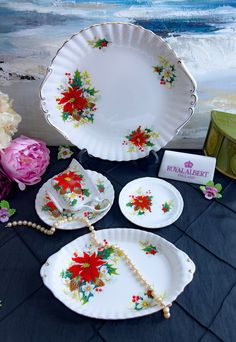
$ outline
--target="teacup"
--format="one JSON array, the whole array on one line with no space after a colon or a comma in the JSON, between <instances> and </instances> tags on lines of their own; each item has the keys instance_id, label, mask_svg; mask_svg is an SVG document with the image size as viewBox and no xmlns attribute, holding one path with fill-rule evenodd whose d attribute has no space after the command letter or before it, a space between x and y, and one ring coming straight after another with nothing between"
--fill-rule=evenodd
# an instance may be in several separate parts
<instances>
[{"instance_id":1,"label":"teacup","mask_svg":"<svg viewBox=\"0 0 236 342\"><path fill-rule=\"evenodd\" d=\"M106 210L110 204L108 200L106 205L104 207L104 199L102 200L99 192L96 186L92 181L86 172L77 160L73 159L68 168L64 171L57 175L52 178L50 186L48 190L48 194L60 212L68 211L75 212L85 208L87 208L95 212L102 212Z\"/></svg>"}]
</instances>

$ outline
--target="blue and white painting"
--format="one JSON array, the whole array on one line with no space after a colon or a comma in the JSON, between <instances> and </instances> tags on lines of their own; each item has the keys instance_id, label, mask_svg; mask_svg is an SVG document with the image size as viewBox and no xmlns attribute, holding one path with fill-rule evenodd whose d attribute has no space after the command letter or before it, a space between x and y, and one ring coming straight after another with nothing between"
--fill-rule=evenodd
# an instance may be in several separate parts
<instances>
[{"instance_id":1,"label":"blue and white painting","mask_svg":"<svg viewBox=\"0 0 236 342\"><path fill-rule=\"evenodd\" d=\"M52 128L47 125L39 107L39 86L45 73L46 69L59 47L74 33L93 24L110 21L132 22L151 30L166 39L184 61L198 84L198 95L199 99L193 119L180 133L171 146L182 147L201 147L204 141L212 109L224 110L236 113L236 1L210 0L206 1L196 0L145 0L89 0L85 1L73 0L15 0L4 1L0 0L0 89L10 95L14 101L14 107L23 117L23 121L20 127L20 132L44 139L50 144L57 144L63 142L63 138Z\"/></svg>"}]
</instances>

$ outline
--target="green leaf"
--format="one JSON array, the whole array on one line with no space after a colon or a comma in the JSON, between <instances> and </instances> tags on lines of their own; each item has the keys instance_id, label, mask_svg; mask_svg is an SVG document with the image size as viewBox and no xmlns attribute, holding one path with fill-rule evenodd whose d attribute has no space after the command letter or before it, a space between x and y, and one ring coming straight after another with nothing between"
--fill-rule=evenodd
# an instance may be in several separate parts
<instances>
[{"instance_id":1,"label":"green leaf","mask_svg":"<svg viewBox=\"0 0 236 342\"><path fill-rule=\"evenodd\" d=\"M221 192L222 188L221 184L219 183L217 183L214 187L219 191L217 192Z\"/></svg>"},{"instance_id":2,"label":"green leaf","mask_svg":"<svg viewBox=\"0 0 236 342\"><path fill-rule=\"evenodd\" d=\"M206 186L213 187L214 187L214 182L212 181L208 181L206 184Z\"/></svg>"},{"instance_id":3,"label":"green leaf","mask_svg":"<svg viewBox=\"0 0 236 342\"><path fill-rule=\"evenodd\" d=\"M76 205L77 201L78 200L74 199L71 201L71 205L73 206Z\"/></svg>"},{"instance_id":4,"label":"green leaf","mask_svg":"<svg viewBox=\"0 0 236 342\"><path fill-rule=\"evenodd\" d=\"M45 211L50 211L50 208L48 206L44 205L43 207L42 205L42 210Z\"/></svg>"},{"instance_id":5,"label":"green leaf","mask_svg":"<svg viewBox=\"0 0 236 342\"><path fill-rule=\"evenodd\" d=\"M98 91L94 88L86 88L83 90L89 94L89 95L94 96Z\"/></svg>"},{"instance_id":6,"label":"green leaf","mask_svg":"<svg viewBox=\"0 0 236 342\"><path fill-rule=\"evenodd\" d=\"M109 275L115 274L113 275L118 275L117 270L118 269L111 266L113 265L107 264L106 265L108 272Z\"/></svg>"},{"instance_id":7,"label":"green leaf","mask_svg":"<svg viewBox=\"0 0 236 342\"><path fill-rule=\"evenodd\" d=\"M1 208L4 208L9 209L10 207L9 206L9 202L5 200L2 200L0 203Z\"/></svg>"},{"instance_id":8,"label":"green leaf","mask_svg":"<svg viewBox=\"0 0 236 342\"><path fill-rule=\"evenodd\" d=\"M81 76L79 71L77 70L79 69L77 69L74 74L72 87L77 86L79 89L82 85Z\"/></svg>"},{"instance_id":9,"label":"green leaf","mask_svg":"<svg viewBox=\"0 0 236 342\"><path fill-rule=\"evenodd\" d=\"M216 198L218 199L222 198L222 195L218 193L217 195L216 193Z\"/></svg>"},{"instance_id":10,"label":"green leaf","mask_svg":"<svg viewBox=\"0 0 236 342\"><path fill-rule=\"evenodd\" d=\"M89 189L83 189L83 194L87 197L91 196L90 195Z\"/></svg>"},{"instance_id":11,"label":"green leaf","mask_svg":"<svg viewBox=\"0 0 236 342\"><path fill-rule=\"evenodd\" d=\"M132 203L130 202L129 202L125 205L128 207L132 207Z\"/></svg>"},{"instance_id":12,"label":"green leaf","mask_svg":"<svg viewBox=\"0 0 236 342\"><path fill-rule=\"evenodd\" d=\"M102 250L101 253L101 259L107 260L114 251L112 247L107 247L109 248L104 248L103 252ZM99 253L98 254L99 256Z\"/></svg>"},{"instance_id":13,"label":"green leaf","mask_svg":"<svg viewBox=\"0 0 236 342\"><path fill-rule=\"evenodd\" d=\"M205 186L201 186L199 187L201 191L204 191L205 190Z\"/></svg>"},{"instance_id":14,"label":"green leaf","mask_svg":"<svg viewBox=\"0 0 236 342\"><path fill-rule=\"evenodd\" d=\"M66 121L70 115L70 113L68 112L64 112L63 111L62 116L63 121Z\"/></svg>"},{"instance_id":15,"label":"green leaf","mask_svg":"<svg viewBox=\"0 0 236 342\"><path fill-rule=\"evenodd\" d=\"M8 209L9 215L12 216L16 211L16 209Z\"/></svg>"},{"instance_id":16,"label":"green leaf","mask_svg":"<svg viewBox=\"0 0 236 342\"><path fill-rule=\"evenodd\" d=\"M63 278L67 278L72 279L72 273L66 270L66 271L63 270L60 274L61 277Z\"/></svg>"},{"instance_id":17,"label":"green leaf","mask_svg":"<svg viewBox=\"0 0 236 342\"><path fill-rule=\"evenodd\" d=\"M154 146L154 144L150 141L149 141L145 144L148 146Z\"/></svg>"}]
</instances>

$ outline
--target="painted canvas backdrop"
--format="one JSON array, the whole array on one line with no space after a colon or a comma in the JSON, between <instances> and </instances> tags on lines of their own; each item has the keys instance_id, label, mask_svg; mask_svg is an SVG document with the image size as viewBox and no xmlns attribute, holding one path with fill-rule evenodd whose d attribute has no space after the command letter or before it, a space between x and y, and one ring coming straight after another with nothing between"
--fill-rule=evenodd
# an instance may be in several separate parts
<instances>
[{"instance_id":1,"label":"painted canvas backdrop","mask_svg":"<svg viewBox=\"0 0 236 342\"><path fill-rule=\"evenodd\" d=\"M175 1L157 0L101 0L97 1L89 0L85 1L73 0L32 0L4 1L0 0L0 88L14 100L14 108L24 117L18 132L43 139L49 144L54 145L66 142L64 138L46 123L40 108L39 99L39 87L48 65L58 49L72 34L87 26L97 23L111 21L119 21L136 23L161 35L176 51L178 55L182 58L197 82L199 100L192 120L168 146L175 147L197 148L202 146L206 133L212 109L224 110L236 113L236 1L210 0L206 1L190 0Z\"/></svg>"}]
</instances>

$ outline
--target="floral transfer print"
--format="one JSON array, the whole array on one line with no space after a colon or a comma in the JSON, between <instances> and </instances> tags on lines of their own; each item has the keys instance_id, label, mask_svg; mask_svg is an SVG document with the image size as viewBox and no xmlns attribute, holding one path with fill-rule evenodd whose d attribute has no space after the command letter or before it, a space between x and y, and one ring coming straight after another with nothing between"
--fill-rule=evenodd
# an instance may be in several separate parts
<instances>
[{"instance_id":1,"label":"floral transfer print","mask_svg":"<svg viewBox=\"0 0 236 342\"><path fill-rule=\"evenodd\" d=\"M56 99L58 106L62 113L62 117L63 121L73 122L75 125L75 127L88 123L93 123L94 119L94 112L96 111L96 107L97 95L98 91L91 84L90 74L86 71L80 72L77 68L73 75L69 73L65 73L65 75L68 79L66 83L58 88L61 94Z\"/></svg>"},{"instance_id":2,"label":"floral transfer print","mask_svg":"<svg viewBox=\"0 0 236 342\"><path fill-rule=\"evenodd\" d=\"M53 186L55 190L65 197L66 200L70 206L75 206L78 202L78 200L83 201L85 198L90 196L90 192L89 189L84 188L84 175L69 170L67 171L62 173L53 178Z\"/></svg>"},{"instance_id":3,"label":"floral transfer print","mask_svg":"<svg viewBox=\"0 0 236 342\"><path fill-rule=\"evenodd\" d=\"M66 287L64 292L76 300L79 300L83 304L85 304L97 294L102 291L107 282L111 280L114 275L118 275L116 266L118 262L118 258L113 247L109 246L106 240L104 239L105 245L104 247L95 248L91 245L85 246L85 250L80 252L80 256L76 251L71 258L70 263L68 268L62 271L60 275Z\"/></svg>"},{"instance_id":4,"label":"floral transfer print","mask_svg":"<svg viewBox=\"0 0 236 342\"><path fill-rule=\"evenodd\" d=\"M47 192L46 191L44 199L44 203L42 207L42 211L47 212L47 213L55 218L62 217L69 217L69 216L73 217L75 214L72 212L70 212L66 211L62 213L58 210L56 206Z\"/></svg>"},{"instance_id":5,"label":"floral transfer print","mask_svg":"<svg viewBox=\"0 0 236 342\"><path fill-rule=\"evenodd\" d=\"M173 201L168 201L167 203L167 201L162 204L162 209L160 209L164 212L162 213L168 213L173 207Z\"/></svg>"},{"instance_id":6,"label":"floral transfer print","mask_svg":"<svg viewBox=\"0 0 236 342\"><path fill-rule=\"evenodd\" d=\"M44 199L44 205L42 207L42 211L48 212L51 215L56 218L60 216L61 216L61 215L60 211L59 211L54 203L51 199L49 195L46 192Z\"/></svg>"},{"instance_id":7,"label":"floral transfer print","mask_svg":"<svg viewBox=\"0 0 236 342\"><path fill-rule=\"evenodd\" d=\"M148 191L145 193L143 192L141 188L140 188L136 191L136 195L130 195L130 201L125 205L128 207L132 208L133 210L133 214L138 215L143 215L147 213L152 211L151 206L152 208L152 202L153 196L152 196L150 191Z\"/></svg>"},{"instance_id":8,"label":"floral transfer print","mask_svg":"<svg viewBox=\"0 0 236 342\"><path fill-rule=\"evenodd\" d=\"M104 38L100 38L94 37L94 39L93 40L89 40L87 41L88 45L93 46L91 47L95 49L98 48L100 50L108 46L111 42Z\"/></svg>"},{"instance_id":9,"label":"floral transfer print","mask_svg":"<svg viewBox=\"0 0 236 342\"><path fill-rule=\"evenodd\" d=\"M153 255L155 255L160 253L159 248L158 250L157 246L153 245L148 241L142 242L141 240L140 242L140 246L143 251L148 255L148 254Z\"/></svg>"},{"instance_id":10,"label":"floral transfer print","mask_svg":"<svg viewBox=\"0 0 236 342\"><path fill-rule=\"evenodd\" d=\"M129 147L127 152L134 152L138 151L142 152L146 151L143 149L146 147L153 147L155 144L155 140L161 136L156 132L149 128L144 128L144 129L140 126L138 126L138 128L134 130L131 131L125 138L126 138L123 142L122 144Z\"/></svg>"},{"instance_id":11,"label":"floral transfer print","mask_svg":"<svg viewBox=\"0 0 236 342\"><path fill-rule=\"evenodd\" d=\"M132 308L138 311L140 310L149 308L154 306L158 304L156 304L152 295L152 291L151 290L147 290L147 292L137 295L133 295L132 298L131 302ZM164 298L164 294L163 294L159 296L162 301Z\"/></svg>"},{"instance_id":12,"label":"floral transfer print","mask_svg":"<svg viewBox=\"0 0 236 342\"><path fill-rule=\"evenodd\" d=\"M175 72L175 65L170 63L165 57L161 56L160 55L159 60L160 64L158 65L153 66L154 72L155 72L159 75L160 83L161 85L165 85L170 88L171 87L173 87L176 77Z\"/></svg>"},{"instance_id":13,"label":"floral transfer print","mask_svg":"<svg viewBox=\"0 0 236 342\"><path fill-rule=\"evenodd\" d=\"M105 190L104 181L103 181L99 179L98 179L96 184L99 192L102 193L104 193Z\"/></svg>"}]
</instances>

